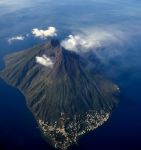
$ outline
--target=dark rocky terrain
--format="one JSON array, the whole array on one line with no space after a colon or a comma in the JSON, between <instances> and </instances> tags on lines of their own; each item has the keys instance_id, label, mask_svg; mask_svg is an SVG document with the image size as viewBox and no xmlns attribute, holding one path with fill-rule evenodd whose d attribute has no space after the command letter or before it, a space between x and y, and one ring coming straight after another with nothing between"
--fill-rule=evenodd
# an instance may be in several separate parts
<instances>
[{"instance_id":1,"label":"dark rocky terrain","mask_svg":"<svg viewBox=\"0 0 141 150\"><path fill-rule=\"evenodd\" d=\"M44 44L38 45L29 49L23 51L8 55L5 58L5 69L0 72L1 78L5 80L9 84L19 89L23 93L26 98L27 105L30 110L33 114L44 136L49 142L53 146L59 149L67 149L70 145L75 144L80 136L90 131L95 129L106 121L107 121L113 109L117 104L117 97L119 90L117 86L113 83L107 79L101 74L94 71L87 67L88 61L79 55L73 52L66 50L60 46L58 40L52 40ZM36 59L37 55L39 57L45 56L44 57L51 60L53 64L52 66L47 66L37 63Z\"/></svg>"}]
</instances>

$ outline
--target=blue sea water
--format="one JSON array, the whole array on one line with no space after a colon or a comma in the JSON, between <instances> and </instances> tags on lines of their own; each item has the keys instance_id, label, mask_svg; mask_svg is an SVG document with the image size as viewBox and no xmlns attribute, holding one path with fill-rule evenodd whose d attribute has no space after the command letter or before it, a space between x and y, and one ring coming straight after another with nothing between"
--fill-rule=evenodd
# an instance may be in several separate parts
<instances>
[{"instance_id":1,"label":"blue sea water","mask_svg":"<svg viewBox=\"0 0 141 150\"><path fill-rule=\"evenodd\" d=\"M78 33L80 29L85 30L99 27L105 30L106 29L118 30L118 32L122 33L125 40L121 40L118 47L110 46L106 47L106 51L99 53L107 68L106 74L116 83L119 85L121 93L119 106L114 111L108 122L93 132L90 133L80 139L77 146L74 146L69 149L83 150L87 149L94 150L104 150L102 149L111 150L136 150L141 149L141 72L141 31L140 27L141 23L141 2L138 0L127 0L123 1L119 0L112 1L108 0L80 0L76 1L72 0L67 1L63 0L58 1L54 0L34 0L29 1L25 0L18 1L6 0L0 2L0 68L4 68L3 58L5 55L13 52L28 48L36 44L43 42L44 40L33 37L30 31L34 28L46 29L49 26L55 26L58 30L58 39L63 39L68 35ZM6 84L4 81L0 80L0 150L25 150L29 149L40 150L48 150L52 149L42 138L34 118L33 116L26 106L25 98L18 90ZM24 35L29 34L29 36L23 41L15 41L11 43L8 43L8 38L19 35Z\"/></svg>"}]
</instances>

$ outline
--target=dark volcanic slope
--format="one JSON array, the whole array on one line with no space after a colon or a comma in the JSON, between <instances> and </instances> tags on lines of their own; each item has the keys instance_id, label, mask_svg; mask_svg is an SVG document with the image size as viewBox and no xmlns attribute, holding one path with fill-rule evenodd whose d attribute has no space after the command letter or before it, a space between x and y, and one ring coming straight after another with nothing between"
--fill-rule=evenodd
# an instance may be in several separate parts
<instances>
[{"instance_id":1,"label":"dark volcanic slope","mask_svg":"<svg viewBox=\"0 0 141 150\"><path fill-rule=\"evenodd\" d=\"M11 85L17 87L25 95L29 109L31 110L42 129L45 136L48 137L55 147L62 149L66 149L70 145L74 143L80 135L85 134L81 132L86 132L94 129L93 125L96 122L98 126L104 122L100 117L108 114L109 115L117 102L115 95L118 90L117 86L111 82L105 79L99 74L92 74L90 70L87 69L83 62L85 61L78 55L62 48L57 40L53 40L45 44L39 45L27 50L9 55L5 57L5 69L0 73L1 77ZM53 61L53 67L44 66L40 64L35 61L36 56L41 56L44 55L48 57ZM77 121L77 126L81 126L78 130L78 128L74 131L71 130L68 124L72 124ZM91 123L88 120L86 121L88 113L93 119L93 124ZM97 118L94 117L97 113ZM56 136L58 133L59 132L59 136ZM68 135L64 138L65 134ZM73 140L75 136L76 140ZM73 131L75 133L72 135Z\"/></svg>"}]
</instances>

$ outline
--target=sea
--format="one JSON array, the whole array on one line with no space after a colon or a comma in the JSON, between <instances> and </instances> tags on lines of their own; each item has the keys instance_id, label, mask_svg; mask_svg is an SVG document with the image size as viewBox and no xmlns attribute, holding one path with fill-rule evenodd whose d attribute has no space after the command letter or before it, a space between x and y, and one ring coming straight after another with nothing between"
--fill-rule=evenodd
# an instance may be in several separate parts
<instances>
[{"instance_id":1,"label":"sea","mask_svg":"<svg viewBox=\"0 0 141 150\"><path fill-rule=\"evenodd\" d=\"M141 2L138 0L116 0L112 1L108 0L67 0L69 1L61 0L60 1L54 0L4 0L0 0L0 69L4 69L4 63L3 59L5 55L15 52L20 51L46 41L47 39L34 37L31 30L35 28L44 30L51 26L56 27L59 41L64 40L69 35L80 35L80 37L86 36L87 39L97 41L103 49L98 51L96 47L94 51L105 65L105 74L115 83L120 87L120 93L119 104L117 108L115 108L108 121L102 126L80 138L78 144L69 148L71 150L141 150L141 27ZM33 116L26 106L25 98L17 89L10 86L0 79L0 150L53 150L53 148L45 142L41 135L36 122ZM24 40L8 40L18 36L24 36Z\"/></svg>"}]
</instances>

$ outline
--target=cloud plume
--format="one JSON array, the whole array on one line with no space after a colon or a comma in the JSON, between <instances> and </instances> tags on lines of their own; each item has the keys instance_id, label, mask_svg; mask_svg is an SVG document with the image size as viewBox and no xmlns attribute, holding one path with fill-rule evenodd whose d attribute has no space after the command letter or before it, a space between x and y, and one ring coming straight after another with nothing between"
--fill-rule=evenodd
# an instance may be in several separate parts
<instances>
[{"instance_id":1,"label":"cloud plume","mask_svg":"<svg viewBox=\"0 0 141 150\"><path fill-rule=\"evenodd\" d=\"M32 33L35 37L44 38L57 36L57 31L55 27L48 27L48 29L46 30L42 30L41 28L41 30L37 28L32 29Z\"/></svg>"},{"instance_id":2,"label":"cloud plume","mask_svg":"<svg viewBox=\"0 0 141 150\"><path fill-rule=\"evenodd\" d=\"M25 37L20 35L18 36L12 37L8 39L8 43L10 43L10 44L15 41L22 41L26 38Z\"/></svg>"},{"instance_id":3,"label":"cloud plume","mask_svg":"<svg viewBox=\"0 0 141 150\"><path fill-rule=\"evenodd\" d=\"M37 56L35 57L36 63L37 63L44 66L49 67L53 68L51 67L53 67L53 62L50 58L45 55L41 55L43 56Z\"/></svg>"},{"instance_id":4,"label":"cloud plume","mask_svg":"<svg viewBox=\"0 0 141 150\"><path fill-rule=\"evenodd\" d=\"M74 34L75 35L69 35L66 39L61 42L61 45L65 48L72 51L79 52L87 52L87 51L96 49L101 47L105 47L111 44L115 44L116 43L121 44L123 39L124 39L124 36L122 32L117 30L98 29L92 29L90 30L82 30L82 32Z\"/></svg>"}]
</instances>

